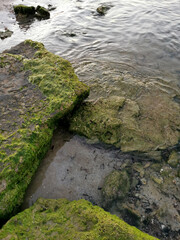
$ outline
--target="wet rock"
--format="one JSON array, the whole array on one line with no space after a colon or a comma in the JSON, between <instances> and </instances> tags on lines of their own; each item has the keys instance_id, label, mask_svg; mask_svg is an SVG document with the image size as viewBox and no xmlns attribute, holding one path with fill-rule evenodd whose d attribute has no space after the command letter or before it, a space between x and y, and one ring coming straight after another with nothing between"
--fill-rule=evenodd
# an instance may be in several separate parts
<instances>
[{"instance_id":1,"label":"wet rock","mask_svg":"<svg viewBox=\"0 0 180 240\"><path fill-rule=\"evenodd\" d=\"M103 239L146 240L156 240L157 238L149 236L148 234L142 232L135 228L130 226L121 220L119 218L108 213L99 207L95 206L84 200L75 201L71 202L65 199L53 200L44 199L40 198L31 208L24 211L11 219L0 231L0 239L38 239L49 239L85 239L94 240Z\"/></svg>"},{"instance_id":2,"label":"wet rock","mask_svg":"<svg viewBox=\"0 0 180 240\"><path fill-rule=\"evenodd\" d=\"M48 11L52 11L56 9L56 7L55 7L50 4L48 4Z\"/></svg>"},{"instance_id":3,"label":"wet rock","mask_svg":"<svg viewBox=\"0 0 180 240\"><path fill-rule=\"evenodd\" d=\"M43 7L38 5L36 9L34 6L28 6L24 5L20 4L22 5L15 5L14 7L14 11L16 15L16 18L18 22L20 25L21 26L26 28L32 24L35 19L36 18L40 20L46 19L50 18L50 15L49 10Z\"/></svg>"},{"instance_id":4,"label":"wet rock","mask_svg":"<svg viewBox=\"0 0 180 240\"><path fill-rule=\"evenodd\" d=\"M110 205L112 202L113 201L117 199L124 199L128 193L130 189L130 180L128 175L126 171L125 170L123 171L114 171L106 177L103 188L102 192L104 199L104 206Z\"/></svg>"},{"instance_id":5,"label":"wet rock","mask_svg":"<svg viewBox=\"0 0 180 240\"><path fill-rule=\"evenodd\" d=\"M21 5L16 5L14 6L14 10L15 14L20 15L26 15L26 16L30 15L34 15L35 13L35 7L31 6L27 6L20 4Z\"/></svg>"},{"instance_id":6,"label":"wet rock","mask_svg":"<svg viewBox=\"0 0 180 240\"><path fill-rule=\"evenodd\" d=\"M16 212L23 200L24 194L29 183L38 166L40 161L44 156L49 147L53 132L59 120L68 113L89 94L89 90L87 86L79 81L73 70L69 62L47 51L41 43L28 40L0 55L0 150L0 220L7 219Z\"/></svg>"},{"instance_id":7,"label":"wet rock","mask_svg":"<svg viewBox=\"0 0 180 240\"><path fill-rule=\"evenodd\" d=\"M46 19L50 18L50 14L48 10L49 9L47 9L43 7L38 5L36 9L36 17L42 19Z\"/></svg>"},{"instance_id":8,"label":"wet rock","mask_svg":"<svg viewBox=\"0 0 180 240\"><path fill-rule=\"evenodd\" d=\"M6 38L11 37L11 35L14 33L8 29L4 29L6 30L2 32L2 30L0 33L0 37L2 40Z\"/></svg>"},{"instance_id":9,"label":"wet rock","mask_svg":"<svg viewBox=\"0 0 180 240\"><path fill-rule=\"evenodd\" d=\"M172 167L176 168L177 166L180 162L180 154L176 153L178 152L173 151L170 155L168 160L168 164Z\"/></svg>"},{"instance_id":10,"label":"wet rock","mask_svg":"<svg viewBox=\"0 0 180 240\"><path fill-rule=\"evenodd\" d=\"M130 152L128 151L138 152L155 159L161 162L162 156L162 151L178 144L180 136L179 128L180 120L180 105L174 101L171 95L164 89L159 89L158 85L145 79L141 81L137 78L128 75L127 79L123 79L123 77L119 77L118 81L114 82L113 87L108 85L110 94L104 93L104 85L97 86L102 82L94 83L92 85L92 91L100 91L100 95L104 95L99 98L97 97L88 101L86 101L71 119L70 130L78 133L84 135L89 138L99 138L99 140L108 144L112 144L120 148L124 152ZM179 89L177 85L177 92Z\"/></svg>"},{"instance_id":11,"label":"wet rock","mask_svg":"<svg viewBox=\"0 0 180 240\"><path fill-rule=\"evenodd\" d=\"M107 12L111 7L106 5L102 5L98 7L96 11L100 14L98 15L105 15Z\"/></svg>"}]
</instances>

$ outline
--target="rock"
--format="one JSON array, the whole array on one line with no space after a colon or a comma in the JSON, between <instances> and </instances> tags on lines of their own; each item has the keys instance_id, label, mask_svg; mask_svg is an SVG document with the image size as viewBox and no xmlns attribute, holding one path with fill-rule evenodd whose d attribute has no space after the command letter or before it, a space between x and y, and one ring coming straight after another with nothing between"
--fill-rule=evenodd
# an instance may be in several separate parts
<instances>
[{"instance_id":1,"label":"rock","mask_svg":"<svg viewBox=\"0 0 180 240\"><path fill-rule=\"evenodd\" d=\"M107 176L104 182L102 192L104 200L104 206L110 205L112 202L113 201L118 199L123 200L126 196L128 193L130 189L130 180L128 175L126 171L124 170L122 171L114 171Z\"/></svg>"},{"instance_id":2,"label":"rock","mask_svg":"<svg viewBox=\"0 0 180 240\"><path fill-rule=\"evenodd\" d=\"M20 5L15 5L14 7L14 11L16 15L16 17L20 24L28 24L32 23L32 21L35 17L41 20L42 19L46 19L50 18L50 14L48 10L49 9L47 9L43 7L38 5L36 9L34 6L30 6Z\"/></svg>"},{"instance_id":3,"label":"rock","mask_svg":"<svg viewBox=\"0 0 180 240\"><path fill-rule=\"evenodd\" d=\"M170 155L168 160L168 164L172 167L176 168L177 166L180 162L180 154L176 153L178 152L173 151Z\"/></svg>"},{"instance_id":4,"label":"rock","mask_svg":"<svg viewBox=\"0 0 180 240\"><path fill-rule=\"evenodd\" d=\"M140 81L134 77L128 77L131 79L124 80L121 78L116 81L113 87L108 85L107 87L111 93L107 97L103 96L90 101L86 101L76 113L75 113L70 122L70 130L78 133L84 135L89 138L96 138L105 143L114 145L119 148L124 152L138 152L155 159L161 161L162 156L161 151L176 145L179 141L180 135L179 127L180 123L180 105L173 100L172 96L163 89L159 89L158 85L149 82L145 80ZM100 91L98 95L104 95L104 86L98 86L99 82L96 84L92 84L92 92L95 88ZM176 90L179 91L178 85Z\"/></svg>"},{"instance_id":5,"label":"rock","mask_svg":"<svg viewBox=\"0 0 180 240\"><path fill-rule=\"evenodd\" d=\"M110 8L110 6L102 5L103 6L99 6L96 11L101 15L105 15Z\"/></svg>"},{"instance_id":6,"label":"rock","mask_svg":"<svg viewBox=\"0 0 180 240\"><path fill-rule=\"evenodd\" d=\"M105 211L98 206L94 206L86 200L80 200L71 202L65 199L51 200L40 198L34 205L34 206L18 214L7 222L0 231L0 239L38 239L49 239L82 239L97 240L104 239L111 240L115 239L132 240L156 240L157 238L149 236L148 234L142 232L134 227L132 227L115 216Z\"/></svg>"},{"instance_id":7,"label":"rock","mask_svg":"<svg viewBox=\"0 0 180 240\"><path fill-rule=\"evenodd\" d=\"M4 32L1 31L0 33L0 37L2 40L6 38L11 37L11 35L14 33L8 29L7 30L6 28Z\"/></svg>"},{"instance_id":8,"label":"rock","mask_svg":"<svg viewBox=\"0 0 180 240\"><path fill-rule=\"evenodd\" d=\"M27 6L20 4L21 5L16 5L13 7L14 9L15 14L18 15L34 15L35 13L35 7L31 6Z\"/></svg>"},{"instance_id":9,"label":"rock","mask_svg":"<svg viewBox=\"0 0 180 240\"><path fill-rule=\"evenodd\" d=\"M154 172L153 174L152 172L151 178L155 183L159 184L159 185L163 183L163 178L158 174Z\"/></svg>"},{"instance_id":10,"label":"rock","mask_svg":"<svg viewBox=\"0 0 180 240\"><path fill-rule=\"evenodd\" d=\"M47 9L43 7L38 5L36 9L36 14L37 12L36 17L42 19L46 19L50 18L50 14L48 10Z\"/></svg>"},{"instance_id":11,"label":"rock","mask_svg":"<svg viewBox=\"0 0 180 240\"><path fill-rule=\"evenodd\" d=\"M61 118L67 114L89 94L89 90L87 86L79 81L70 63L67 61L47 51L41 43L28 40L5 52L0 55L0 146L0 188L1 192L0 197L0 220L7 219L17 211L23 200L24 194L29 183L38 166L40 161L44 156L49 147L53 131Z\"/></svg>"}]
</instances>

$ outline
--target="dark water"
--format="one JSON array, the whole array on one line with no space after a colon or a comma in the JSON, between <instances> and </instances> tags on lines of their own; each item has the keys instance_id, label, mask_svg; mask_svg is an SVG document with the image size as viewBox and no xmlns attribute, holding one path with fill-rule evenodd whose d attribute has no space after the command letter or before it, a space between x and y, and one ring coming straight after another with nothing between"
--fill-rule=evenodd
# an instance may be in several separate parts
<instances>
[{"instance_id":1,"label":"dark water","mask_svg":"<svg viewBox=\"0 0 180 240\"><path fill-rule=\"evenodd\" d=\"M0 29L7 27L15 32L11 38L1 41L0 39L0 52L28 38L43 42L49 50L64 57L72 62L77 61L82 63L84 59L97 60L114 63L116 69L118 63L122 63L127 64L141 72L158 77L162 77L170 81L176 82L180 81L180 0L164 0L160 1L156 0L149 1L145 0L115 0L109 1L95 0L56 0L50 1L46 0L30 1L25 0L22 4L35 5L40 4L46 7L49 3L57 8L51 12L51 19L39 22L37 19L28 29L19 26L15 20L15 16L11 12L3 11L0 7ZM97 6L105 3L111 7L105 16L99 16L96 11ZM15 1L15 3L22 3L22 1Z\"/></svg>"}]
</instances>

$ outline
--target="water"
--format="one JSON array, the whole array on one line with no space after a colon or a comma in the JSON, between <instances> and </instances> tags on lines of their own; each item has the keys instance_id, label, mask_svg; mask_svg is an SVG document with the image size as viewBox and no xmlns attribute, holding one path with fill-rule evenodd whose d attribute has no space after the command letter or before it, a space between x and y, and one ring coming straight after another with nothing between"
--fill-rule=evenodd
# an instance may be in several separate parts
<instances>
[{"instance_id":1,"label":"water","mask_svg":"<svg viewBox=\"0 0 180 240\"><path fill-rule=\"evenodd\" d=\"M46 7L51 4L57 8L51 12L51 17L49 20L41 21L36 20L28 29L18 25L12 12L8 12L0 8L0 16L1 18L0 29L7 27L14 32L11 38L1 41L0 39L0 52L28 38L43 42L49 50L71 61L73 64L78 62L82 64L87 58L91 63L96 60L108 63L114 63L114 68L119 68L119 63L123 63L139 72L157 77L161 77L169 81L180 83L180 0L165 0L161 1L155 0L150 1L142 0L114 0L110 1L78 0L56 0L50 1L46 0L30 1L24 0L23 4L34 5L40 4ZM96 8L104 3L111 7L105 16L97 15ZM18 0L14 3L21 3L23 2Z\"/></svg>"}]
</instances>

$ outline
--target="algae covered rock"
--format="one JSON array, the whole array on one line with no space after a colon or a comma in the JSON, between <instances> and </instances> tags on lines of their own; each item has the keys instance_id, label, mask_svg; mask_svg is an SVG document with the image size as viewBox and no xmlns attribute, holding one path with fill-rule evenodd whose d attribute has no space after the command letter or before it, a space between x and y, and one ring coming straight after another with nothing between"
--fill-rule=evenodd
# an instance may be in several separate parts
<instances>
[{"instance_id":1,"label":"algae covered rock","mask_svg":"<svg viewBox=\"0 0 180 240\"><path fill-rule=\"evenodd\" d=\"M105 206L109 204L111 204L112 201L119 199L119 200L123 200L126 196L128 193L130 189L130 180L126 170L122 171L114 171L106 177L104 184L102 193L103 193L104 202Z\"/></svg>"},{"instance_id":2,"label":"algae covered rock","mask_svg":"<svg viewBox=\"0 0 180 240\"><path fill-rule=\"evenodd\" d=\"M0 97L1 101L0 106L0 220L6 219L14 213L15 213L22 202L25 191L32 177L38 166L40 161L49 147L53 132L59 120L67 114L90 93L87 86L79 81L72 68L69 62L47 51L41 43L28 40L7 51L0 55Z\"/></svg>"},{"instance_id":3,"label":"algae covered rock","mask_svg":"<svg viewBox=\"0 0 180 240\"><path fill-rule=\"evenodd\" d=\"M43 7L38 5L36 9L37 15L36 13L36 17L41 18L46 18L44 19L48 18L46 19L50 18L50 14L48 10L47 9Z\"/></svg>"},{"instance_id":4,"label":"algae covered rock","mask_svg":"<svg viewBox=\"0 0 180 240\"><path fill-rule=\"evenodd\" d=\"M158 239L147 234L142 232L134 227L132 227L117 217L106 212L98 206L92 206L92 204L85 200L73 201L71 202L65 199L51 200L39 199L32 207L20 213L16 216L9 220L0 232L0 239L51 239L88 240L126 240L153 240Z\"/></svg>"},{"instance_id":5,"label":"algae covered rock","mask_svg":"<svg viewBox=\"0 0 180 240\"><path fill-rule=\"evenodd\" d=\"M19 15L17 14L26 15L34 15L35 13L35 7L33 6L27 6L20 4L21 5L16 5L14 6L14 10L15 14L16 14Z\"/></svg>"},{"instance_id":6,"label":"algae covered rock","mask_svg":"<svg viewBox=\"0 0 180 240\"><path fill-rule=\"evenodd\" d=\"M108 144L112 144L119 148L124 152L137 151L135 152L147 153L150 157L157 158L161 158L161 151L178 144L180 137L180 105L174 101L174 96L179 94L179 87L176 88L163 82L157 83L145 78L143 79L129 75L126 72L127 76L126 78L120 76L115 79L111 79L111 85L106 78L92 80L91 87L91 95L95 97L84 103L71 119L70 130L77 132L89 138L98 138L99 140ZM84 81L89 84L90 80Z\"/></svg>"},{"instance_id":7,"label":"algae covered rock","mask_svg":"<svg viewBox=\"0 0 180 240\"><path fill-rule=\"evenodd\" d=\"M49 10L43 7L38 5L36 8L33 6L28 6L20 4L21 5L15 5L14 7L14 11L18 20L19 21L23 23L24 19L29 20L29 21L33 19L32 18L36 17L37 18L41 20L42 19L46 19L50 18L50 15Z\"/></svg>"}]
</instances>

